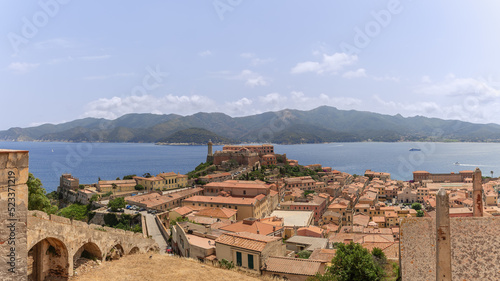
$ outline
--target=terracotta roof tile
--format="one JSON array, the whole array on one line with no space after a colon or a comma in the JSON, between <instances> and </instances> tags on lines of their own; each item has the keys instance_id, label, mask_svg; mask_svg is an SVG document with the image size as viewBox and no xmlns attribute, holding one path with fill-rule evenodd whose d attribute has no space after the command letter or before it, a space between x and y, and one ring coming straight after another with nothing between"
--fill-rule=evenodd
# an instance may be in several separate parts
<instances>
[{"instance_id":1,"label":"terracotta roof tile","mask_svg":"<svg viewBox=\"0 0 500 281\"><path fill-rule=\"evenodd\" d=\"M222 230L233 232L245 232L263 235L268 235L273 233L282 229L284 227L278 226L274 226L270 224L257 221L244 220L219 228Z\"/></svg>"},{"instance_id":2,"label":"terracotta roof tile","mask_svg":"<svg viewBox=\"0 0 500 281\"><path fill-rule=\"evenodd\" d=\"M227 233L223 234L216 239L216 243L224 244L227 245L256 251L261 252L266 247L267 243L281 240L281 237L274 237L244 232L240 232L238 233Z\"/></svg>"},{"instance_id":3,"label":"terracotta roof tile","mask_svg":"<svg viewBox=\"0 0 500 281\"><path fill-rule=\"evenodd\" d=\"M196 213L197 216L213 217L216 218L228 219L235 215L238 211L234 209L225 208L209 207L210 208L205 208Z\"/></svg>"},{"instance_id":4,"label":"terracotta roof tile","mask_svg":"<svg viewBox=\"0 0 500 281\"><path fill-rule=\"evenodd\" d=\"M283 257L269 257L266 263L266 271L272 272L293 274L302 275L312 276L321 271L322 267L321 268L322 262L320 261L307 259L303 259Z\"/></svg>"}]
</instances>

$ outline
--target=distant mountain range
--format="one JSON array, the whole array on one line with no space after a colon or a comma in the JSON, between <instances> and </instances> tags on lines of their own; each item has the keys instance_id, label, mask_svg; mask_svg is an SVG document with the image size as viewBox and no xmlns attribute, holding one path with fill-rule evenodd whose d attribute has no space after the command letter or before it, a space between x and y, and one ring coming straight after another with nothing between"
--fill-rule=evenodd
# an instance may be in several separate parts
<instances>
[{"instance_id":1,"label":"distant mountain range","mask_svg":"<svg viewBox=\"0 0 500 281\"><path fill-rule=\"evenodd\" d=\"M139 142L154 143L158 142L175 143L191 143L204 144L210 139L215 142L226 143L268 143L285 144L339 142L370 141L388 142L401 141L457 141L480 142L500 142L500 124L477 124L466 122L423 117L419 116L406 118L399 115L392 116L369 112L350 110L339 110L333 107L323 106L309 111L292 110L288 109L276 112L270 112L244 117L231 117L222 113L198 113L188 116L172 114L166 115L144 114L128 114L114 120L87 118L56 125L50 124L27 128L13 128L0 132L0 140L15 141L58 141L81 142Z\"/></svg>"}]
</instances>

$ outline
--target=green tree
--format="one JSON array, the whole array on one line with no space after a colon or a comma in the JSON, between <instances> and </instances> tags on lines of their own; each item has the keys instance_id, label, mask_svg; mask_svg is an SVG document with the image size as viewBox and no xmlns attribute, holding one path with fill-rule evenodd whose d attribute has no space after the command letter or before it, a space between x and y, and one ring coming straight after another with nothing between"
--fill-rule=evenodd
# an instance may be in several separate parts
<instances>
[{"instance_id":1,"label":"green tree","mask_svg":"<svg viewBox=\"0 0 500 281\"><path fill-rule=\"evenodd\" d=\"M134 174L130 175L127 175L123 177L123 180L129 180L133 179L133 177L137 176Z\"/></svg>"},{"instance_id":2,"label":"green tree","mask_svg":"<svg viewBox=\"0 0 500 281\"><path fill-rule=\"evenodd\" d=\"M108 205L108 209L109 208L114 212L118 211L120 209L125 207L126 205L126 203L123 197L119 197L114 199L113 199L109 201Z\"/></svg>"},{"instance_id":3,"label":"green tree","mask_svg":"<svg viewBox=\"0 0 500 281\"><path fill-rule=\"evenodd\" d=\"M424 217L424 212L421 210L417 210L417 217Z\"/></svg>"},{"instance_id":4,"label":"green tree","mask_svg":"<svg viewBox=\"0 0 500 281\"><path fill-rule=\"evenodd\" d=\"M29 173L27 184L28 188L28 210L39 210L45 212L49 214L55 214L58 210L57 206L51 204L50 199L46 195L46 190L42 186L41 181L37 178L35 178L33 174Z\"/></svg>"},{"instance_id":5,"label":"green tree","mask_svg":"<svg viewBox=\"0 0 500 281\"><path fill-rule=\"evenodd\" d=\"M65 217L70 219L83 221L87 218L89 209L87 205L84 205L76 203L68 206L60 210L57 214L57 215Z\"/></svg>"},{"instance_id":6,"label":"green tree","mask_svg":"<svg viewBox=\"0 0 500 281\"><path fill-rule=\"evenodd\" d=\"M119 187L114 183L112 183L113 194L114 193L115 193L117 188Z\"/></svg>"},{"instance_id":7,"label":"green tree","mask_svg":"<svg viewBox=\"0 0 500 281\"><path fill-rule=\"evenodd\" d=\"M142 184L138 184L135 186L135 190L136 190L140 191L145 189L144 186L140 185Z\"/></svg>"},{"instance_id":8,"label":"green tree","mask_svg":"<svg viewBox=\"0 0 500 281\"><path fill-rule=\"evenodd\" d=\"M97 194L93 194L90 200L90 202L95 202L99 200L99 195Z\"/></svg>"},{"instance_id":9,"label":"green tree","mask_svg":"<svg viewBox=\"0 0 500 281\"><path fill-rule=\"evenodd\" d=\"M85 185L81 184L79 184L79 189L84 189L85 187Z\"/></svg>"},{"instance_id":10,"label":"green tree","mask_svg":"<svg viewBox=\"0 0 500 281\"><path fill-rule=\"evenodd\" d=\"M422 205L420 203L416 202L412 204L411 207L413 209L417 211L421 210L422 209Z\"/></svg>"},{"instance_id":11,"label":"green tree","mask_svg":"<svg viewBox=\"0 0 500 281\"><path fill-rule=\"evenodd\" d=\"M382 267L376 262L374 256L366 249L359 244L351 243L349 244L338 244L336 254L332 261L332 266L328 267L324 275L318 274L309 280L325 280L348 281L354 280L373 281L381 280L384 274Z\"/></svg>"},{"instance_id":12,"label":"green tree","mask_svg":"<svg viewBox=\"0 0 500 281\"><path fill-rule=\"evenodd\" d=\"M143 176L145 178L150 178L153 176L149 173L144 173Z\"/></svg>"},{"instance_id":13,"label":"green tree","mask_svg":"<svg viewBox=\"0 0 500 281\"><path fill-rule=\"evenodd\" d=\"M297 254L298 258L305 259L309 259L309 258L311 254L312 253L306 250L301 250L303 251L299 251Z\"/></svg>"},{"instance_id":14,"label":"green tree","mask_svg":"<svg viewBox=\"0 0 500 281\"><path fill-rule=\"evenodd\" d=\"M120 180L120 177L117 177L116 180Z\"/></svg>"}]
</instances>

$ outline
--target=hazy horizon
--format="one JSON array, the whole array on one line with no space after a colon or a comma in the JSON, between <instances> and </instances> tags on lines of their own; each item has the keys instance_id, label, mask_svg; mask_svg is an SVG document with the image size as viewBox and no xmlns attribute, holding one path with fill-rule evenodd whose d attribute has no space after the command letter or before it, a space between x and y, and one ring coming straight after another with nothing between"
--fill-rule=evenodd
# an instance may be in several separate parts
<instances>
[{"instance_id":1,"label":"hazy horizon","mask_svg":"<svg viewBox=\"0 0 500 281\"><path fill-rule=\"evenodd\" d=\"M500 5L497 1L448 1L432 2L398 1L343 2L321 1L314 2L290 1L261 2L217 0L195 2L155 1L144 3L117 0L102 2L95 1L43 0L39 2L0 1L0 33L4 36L0 43L0 88L3 108L0 112L0 131L15 127L29 127L47 123L58 124L87 117L114 119L129 113L179 114L185 116L200 112L221 112L233 117L245 116L286 109L310 110L326 104L344 110L356 110L408 117L421 116L478 123L497 123L500 118L500 71L498 67L500 60L500 38L493 36L500 21L496 14Z\"/></svg>"}]
</instances>

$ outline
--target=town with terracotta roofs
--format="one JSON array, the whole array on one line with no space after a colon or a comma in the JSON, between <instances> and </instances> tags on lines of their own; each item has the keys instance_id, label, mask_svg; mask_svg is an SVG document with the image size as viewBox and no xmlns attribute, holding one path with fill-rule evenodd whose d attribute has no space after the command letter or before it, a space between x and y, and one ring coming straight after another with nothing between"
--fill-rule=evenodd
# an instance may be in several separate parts
<instances>
[{"instance_id":1,"label":"town with terracotta roofs","mask_svg":"<svg viewBox=\"0 0 500 281\"><path fill-rule=\"evenodd\" d=\"M84 204L95 204L97 214L119 213L142 215L142 232L145 237L154 239L158 246L157 250L160 254L187 258L218 267L233 269L265 278L280 280L321 280L321 276L331 276L333 266L339 267L338 252L349 247L357 247L370 255L382 271L375 280L412 280L413 274L430 278L448 271L475 281L480 271L493 270L481 265L481 258L476 258L477 268L471 271L462 270L456 250L469 248L468 233L480 228L498 229L500 179L482 176L480 169L455 173L439 174L422 171L413 171L413 180L405 181L391 179L391 174L381 171L366 170L364 175L350 174L317 164L304 166L283 154L275 153L273 145L227 145L215 153L209 141L206 161L186 175L171 172L154 175L132 176L127 179L101 180L97 183L83 186L69 174L62 175L58 193L67 200ZM118 211L110 209L108 203L122 197L127 205ZM454 252L449 245L439 243L441 227L448 229L448 237L443 237L454 244ZM497 252L484 250L482 259L494 258ZM443 258L450 267L442 270ZM112 259L127 253L121 252Z\"/></svg>"}]
</instances>

